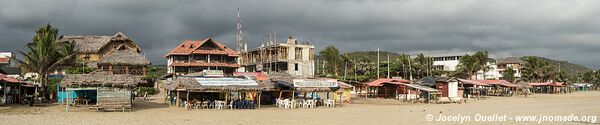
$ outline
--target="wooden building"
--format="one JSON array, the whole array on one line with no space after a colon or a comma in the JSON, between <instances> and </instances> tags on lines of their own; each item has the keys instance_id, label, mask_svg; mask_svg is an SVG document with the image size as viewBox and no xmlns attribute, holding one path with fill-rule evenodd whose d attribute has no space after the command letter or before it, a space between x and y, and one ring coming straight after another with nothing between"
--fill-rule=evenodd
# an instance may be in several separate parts
<instances>
[{"instance_id":1,"label":"wooden building","mask_svg":"<svg viewBox=\"0 0 600 125\"><path fill-rule=\"evenodd\" d=\"M225 74L230 75L234 73L239 67L238 61L239 53L210 38L198 41L191 40L187 40L177 46L163 57L167 58L168 73L173 73L181 75L208 70L222 70Z\"/></svg>"},{"instance_id":2,"label":"wooden building","mask_svg":"<svg viewBox=\"0 0 600 125\"><path fill-rule=\"evenodd\" d=\"M112 74L108 72L97 71L89 74L67 74L62 80L60 85L62 88L59 92L59 102L67 103L66 107L69 112L69 106L83 100L90 103L90 106L99 110L108 110L123 111L127 110L131 111L132 105L132 94L133 88L140 84L146 83L146 81L140 78L143 76L127 74Z\"/></svg>"},{"instance_id":3,"label":"wooden building","mask_svg":"<svg viewBox=\"0 0 600 125\"><path fill-rule=\"evenodd\" d=\"M93 68L97 68L106 70L111 69L113 74L127 74L142 75L146 73L144 70L150 63L141 53L142 52L139 46L132 40L124 34L119 32L114 35L110 36L86 35L64 35L59 38L59 41L74 43L74 50L77 62L83 62L87 66ZM56 74L64 74L64 72L60 69L54 72ZM112 64L112 69L110 68Z\"/></svg>"}]
</instances>

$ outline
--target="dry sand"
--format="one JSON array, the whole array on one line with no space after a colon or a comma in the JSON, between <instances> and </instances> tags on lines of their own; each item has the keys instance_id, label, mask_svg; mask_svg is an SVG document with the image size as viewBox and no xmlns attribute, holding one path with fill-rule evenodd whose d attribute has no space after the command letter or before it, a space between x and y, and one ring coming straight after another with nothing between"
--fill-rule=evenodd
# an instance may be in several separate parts
<instances>
[{"instance_id":1,"label":"dry sand","mask_svg":"<svg viewBox=\"0 0 600 125\"><path fill-rule=\"evenodd\" d=\"M475 122L474 118L476 114L488 115L493 114L507 115L510 119L517 115L569 115L573 114L577 116L585 115L600 116L600 91L591 92L579 92L567 94L539 94L526 97L490 97L484 100L471 100L465 104L410 104L400 103L395 100L381 100L373 99L366 102L360 98L356 98L356 102L371 103L375 104L348 104L335 108L326 108L285 110L273 107L251 110L187 110L175 107L169 107L161 102L160 97L155 97L150 101L135 101L135 112L92 112L88 111L74 112L65 112L63 107L58 105L52 105L45 107L30 107L18 106L0 107L0 124L7 125L29 124L33 125L58 124L104 124L108 125L119 124L149 125L160 124L192 124L249 125L276 124L280 125L301 124L344 124L348 125L397 124L460 124L460 122L445 122L427 121L426 116L430 114L436 117L440 115L451 115L472 116L471 121L467 121L462 124L539 124L535 122L517 122L511 119L504 122ZM591 124L584 122L543 122L540 124Z\"/></svg>"}]
</instances>

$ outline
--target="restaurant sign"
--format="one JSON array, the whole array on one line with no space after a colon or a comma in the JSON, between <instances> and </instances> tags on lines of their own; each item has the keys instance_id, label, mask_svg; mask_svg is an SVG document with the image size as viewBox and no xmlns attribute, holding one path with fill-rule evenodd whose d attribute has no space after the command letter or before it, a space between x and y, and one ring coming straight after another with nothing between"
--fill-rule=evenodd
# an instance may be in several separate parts
<instances>
[{"instance_id":1,"label":"restaurant sign","mask_svg":"<svg viewBox=\"0 0 600 125\"><path fill-rule=\"evenodd\" d=\"M223 70L205 70L203 71L205 76L224 76L224 74Z\"/></svg>"},{"instance_id":2,"label":"restaurant sign","mask_svg":"<svg viewBox=\"0 0 600 125\"><path fill-rule=\"evenodd\" d=\"M333 79L293 79L293 83L294 87L338 87L337 80Z\"/></svg>"},{"instance_id":3,"label":"restaurant sign","mask_svg":"<svg viewBox=\"0 0 600 125\"><path fill-rule=\"evenodd\" d=\"M233 85L238 86L256 86L259 84L253 80L249 79L239 78L230 78L226 77L228 78L196 78L194 79L198 82L197 83L203 86L229 86Z\"/></svg>"}]
</instances>

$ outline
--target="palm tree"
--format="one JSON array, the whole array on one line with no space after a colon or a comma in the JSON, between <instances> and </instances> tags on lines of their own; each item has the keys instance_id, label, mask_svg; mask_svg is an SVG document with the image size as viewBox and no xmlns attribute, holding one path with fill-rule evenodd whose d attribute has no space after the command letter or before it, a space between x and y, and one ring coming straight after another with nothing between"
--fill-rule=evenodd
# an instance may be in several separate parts
<instances>
[{"instance_id":1,"label":"palm tree","mask_svg":"<svg viewBox=\"0 0 600 125\"><path fill-rule=\"evenodd\" d=\"M523 70L523 77L525 80L537 82L544 82L546 81L555 79L555 78L557 74L555 66L551 65L549 62L542 60L537 59L539 58L531 57L526 57L523 59L526 63L526 64Z\"/></svg>"},{"instance_id":2,"label":"palm tree","mask_svg":"<svg viewBox=\"0 0 600 125\"><path fill-rule=\"evenodd\" d=\"M513 67L508 67L503 74L503 78L502 76L503 79L508 81L512 83L515 82L515 76L514 78L515 71L511 68Z\"/></svg>"},{"instance_id":3,"label":"palm tree","mask_svg":"<svg viewBox=\"0 0 600 125\"><path fill-rule=\"evenodd\" d=\"M58 42L57 39L58 29L54 28L49 24L36 30L36 34L33 38L31 43L26 46L29 51L27 52L19 51L23 56L25 60L19 60L21 66L25 71L37 73L39 76L38 81L43 88L48 82L48 73L56 69L56 67L70 59L73 55L73 44L66 42ZM44 91L42 90L41 94L44 98L46 96Z\"/></svg>"},{"instance_id":4,"label":"palm tree","mask_svg":"<svg viewBox=\"0 0 600 125\"><path fill-rule=\"evenodd\" d=\"M334 68L331 70L336 77L339 76L338 71L338 67L342 61L342 59L340 55L339 50L333 46L329 46L327 47L319 53L325 60L329 66Z\"/></svg>"},{"instance_id":5,"label":"palm tree","mask_svg":"<svg viewBox=\"0 0 600 125\"><path fill-rule=\"evenodd\" d=\"M476 62L478 66L478 69L483 72L485 78L485 72L489 71L491 68L490 66L489 68L487 64L488 60L488 52L486 51L479 51L477 52L471 57L475 58Z\"/></svg>"},{"instance_id":6,"label":"palm tree","mask_svg":"<svg viewBox=\"0 0 600 125\"><path fill-rule=\"evenodd\" d=\"M457 68L454 74L455 77L470 79L474 75L480 70L481 66L479 62L477 57L471 56L467 54L463 56L462 56L459 61L459 65L457 65Z\"/></svg>"}]
</instances>

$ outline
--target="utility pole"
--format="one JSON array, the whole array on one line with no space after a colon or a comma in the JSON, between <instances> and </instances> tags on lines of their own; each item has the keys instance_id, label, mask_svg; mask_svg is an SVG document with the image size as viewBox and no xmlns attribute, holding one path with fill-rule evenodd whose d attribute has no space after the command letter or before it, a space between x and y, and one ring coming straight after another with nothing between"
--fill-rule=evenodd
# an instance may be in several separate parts
<instances>
[{"instance_id":1,"label":"utility pole","mask_svg":"<svg viewBox=\"0 0 600 125\"><path fill-rule=\"evenodd\" d=\"M345 65L344 74L344 78L342 79L346 80L347 73L347 69L348 63L349 62L345 61Z\"/></svg>"},{"instance_id":2,"label":"utility pole","mask_svg":"<svg viewBox=\"0 0 600 125\"><path fill-rule=\"evenodd\" d=\"M377 78L380 78L380 71L379 73L380 69L379 71L380 67L379 69L380 65L378 64L380 64L379 60L380 62L380 48L377 48L377 69L376 74L377 72Z\"/></svg>"},{"instance_id":3,"label":"utility pole","mask_svg":"<svg viewBox=\"0 0 600 125\"><path fill-rule=\"evenodd\" d=\"M390 57L388 52L387 59L387 78L390 78Z\"/></svg>"},{"instance_id":4,"label":"utility pole","mask_svg":"<svg viewBox=\"0 0 600 125\"><path fill-rule=\"evenodd\" d=\"M408 59L408 63L409 67L408 65L409 70L408 68L409 74L409 80L412 81L412 71L411 62L411 58L409 54Z\"/></svg>"}]
</instances>

